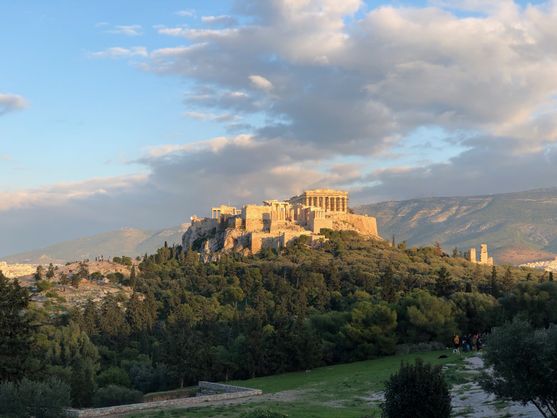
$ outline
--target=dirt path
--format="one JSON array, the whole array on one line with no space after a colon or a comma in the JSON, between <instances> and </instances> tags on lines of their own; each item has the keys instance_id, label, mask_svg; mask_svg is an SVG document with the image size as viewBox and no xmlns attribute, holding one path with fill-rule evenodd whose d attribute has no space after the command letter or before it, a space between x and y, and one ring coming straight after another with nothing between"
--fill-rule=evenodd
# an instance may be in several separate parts
<instances>
[{"instance_id":1,"label":"dirt path","mask_svg":"<svg viewBox=\"0 0 557 418\"><path fill-rule=\"evenodd\" d=\"M453 409L456 417L482 418L491 417L495 418L502 417L516 417L543 418L537 409L531 404L524 406L518 403L498 401L494 396L487 393L475 382L470 382L465 384L455 385L451 390ZM472 374L476 374L484 368L483 360L478 356L473 356L464 360L465 364L465 370Z\"/></svg>"}]
</instances>

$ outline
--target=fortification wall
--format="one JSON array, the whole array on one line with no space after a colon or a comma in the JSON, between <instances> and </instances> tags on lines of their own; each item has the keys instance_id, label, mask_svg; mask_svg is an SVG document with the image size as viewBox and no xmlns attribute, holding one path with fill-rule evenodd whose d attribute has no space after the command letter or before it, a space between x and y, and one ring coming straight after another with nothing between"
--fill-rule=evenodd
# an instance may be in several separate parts
<instances>
[{"instance_id":1,"label":"fortification wall","mask_svg":"<svg viewBox=\"0 0 557 418\"><path fill-rule=\"evenodd\" d=\"M376 217L346 213L331 213L330 217L333 221L333 229L338 230L353 230L363 235L379 237Z\"/></svg>"}]
</instances>

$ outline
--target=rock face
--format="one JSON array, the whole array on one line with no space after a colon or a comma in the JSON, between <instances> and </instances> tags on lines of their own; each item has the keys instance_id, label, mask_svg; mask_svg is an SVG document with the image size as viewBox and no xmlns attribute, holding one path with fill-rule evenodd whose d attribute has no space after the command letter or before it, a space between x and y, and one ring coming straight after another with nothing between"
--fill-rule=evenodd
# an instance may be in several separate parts
<instances>
[{"instance_id":1,"label":"rock face","mask_svg":"<svg viewBox=\"0 0 557 418\"><path fill-rule=\"evenodd\" d=\"M204 259L209 260L221 253L233 251L248 254L254 254L266 248L278 249L283 247L293 240L303 235L309 236L311 242L315 244L326 239L321 233L321 229L344 230L352 230L369 237L379 238L376 219L370 216L348 213L348 193L341 191L326 189L316 189L292 198L288 201L267 200L263 205L246 205L241 209L222 205L211 209L212 218L192 217L189 229L184 233L182 241L183 249L193 249L202 253Z\"/></svg>"}]
</instances>

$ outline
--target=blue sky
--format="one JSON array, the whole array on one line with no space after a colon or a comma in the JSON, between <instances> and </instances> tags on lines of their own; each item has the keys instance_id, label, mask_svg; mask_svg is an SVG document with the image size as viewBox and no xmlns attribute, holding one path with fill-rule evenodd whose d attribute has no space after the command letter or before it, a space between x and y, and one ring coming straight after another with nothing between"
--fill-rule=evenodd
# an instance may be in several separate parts
<instances>
[{"instance_id":1,"label":"blue sky","mask_svg":"<svg viewBox=\"0 0 557 418\"><path fill-rule=\"evenodd\" d=\"M184 41L161 36L155 29L156 25L200 27L200 17L228 14L233 3L229 1L154 1L150 0L116 1L51 1L5 0L0 5L0 49L4 58L0 70L0 91L18 93L30 102L26 110L2 119L0 126L0 154L4 160L0 167L0 188L13 191L23 188L33 188L59 182L73 182L93 178L136 173L144 168L133 163L147 148L161 144L177 144L211 138L226 133L221 124L193 120L183 116L189 107L182 102L189 83L187 79L162 77L138 69L139 60L124 61L93 59L90 54L113 46L126 47L142 46L151 49L181 45ZM140 35L128 36L117 33L117 26L141 25ZM407 5L425 5L425 1L407 2L390 2L368 1L367 9L384 4ZM432 160L446 159L457 151L446 146L444 152L434 151L430 156ZM375 161L376 166L384 166L387 162ZM191 12L192 16L181 16L180 12Z\"/></svg>"},{"instance_id":2,"label":"blue sky","mask_svg":"<svg viewBox=\"0 0 557 418\"><path fill-rule=\"evenodd\" d=\"M51 1L3 0L0 9L0 255L123 226L158 228L178 224L222 201L238 204L288 196L308 187L341 187L349 190L355 203L438 195L482 194L554 186L557 94L557 2L514 2L510 0L407 1L313 0L155 1L151 0Z\"/></svg>"},{"instance_id":3,"label":"blue sky","mask_svg":"<svg viewBox=\"0 0 557 418\"><path fill-rule=\"evenodd\" d=\"M130 47L139 44L152 48L159 46L161 41L152 26L164 23L168 25L194 23L194 19L176 15L176 11L192 9L201 14L216 12L217 8L208 6L206 1L171 1L159 2L134 0L89 2L61 1L4 1L0 6L0 49L4 58L0 70L0 90L22 94L30 103L29 108L2 120L0 127L0 154L9 160L0 166L0 187L12 190L63 181L76 181L99 176L109 176L136 172L138 167L124 162L139 158L143 148L161 143L175 143L214 136L222 133L221 127L195 122L184 117L183 93L187 82L179 79L163 78L141 71L126 63L90 58L88 53L116 45ZM111 32L116 25L137 25L144 27L142 36L127 36ZM180 43L167 40L164 45Z\"/></svg>"}]
</instances>

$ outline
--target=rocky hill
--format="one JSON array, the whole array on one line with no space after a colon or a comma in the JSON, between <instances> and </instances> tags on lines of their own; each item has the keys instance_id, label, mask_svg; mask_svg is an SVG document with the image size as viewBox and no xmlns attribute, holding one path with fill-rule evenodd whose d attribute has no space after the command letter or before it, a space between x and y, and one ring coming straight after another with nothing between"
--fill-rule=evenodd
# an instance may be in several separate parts
<instances>
[{"instance_id":1,"label":"rocky hill","mask_svg":"<svg viewBox=\"0 0 557 418\"><path fill-rule=\"evenodd\" d=\"M391 201L357 207L355 212L369 214L377 217L380 234L387 239L394 235L397 241L406 240L409 245L422 245L438 242L447 250L457 247L462 250L466 250L483 242L487 243L497 263L507 263L516 264L552 258L557 254L557 188L551 188L514 193L467 197L445 197L425 198L402 201Z\"/></svg>"},{"instance_id":2,"label":"rocky hill","mask_svg":"<svg viewBox=\"0 0 557 418\"><path fill-rule=\"evenodd\" d=\"M152 254L167 241L169 245L181 243L182 235L189 225L182 225L173 228L169 228L158 231L151 231L129 228L108 232L64 242L40 249L1 258L10 263L46 264L50 263L61 264L71 261L88 259L93 260L98 256L111 257L123 255L133 257L147 253Z\"/></svg>"}]
</instances>

